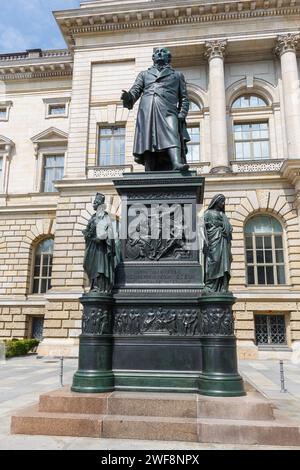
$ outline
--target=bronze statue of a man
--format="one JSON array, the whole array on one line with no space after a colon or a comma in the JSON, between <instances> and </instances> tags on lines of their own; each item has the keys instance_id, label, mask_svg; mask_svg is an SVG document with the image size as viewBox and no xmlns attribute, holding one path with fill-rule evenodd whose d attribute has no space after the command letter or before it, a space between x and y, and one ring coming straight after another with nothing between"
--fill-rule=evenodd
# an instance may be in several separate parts
<instances>
[{"instance_id":1,"label":"bronze statue of a man","mask_svg":"<svg viewBox=\"0 0 300 470\"><path fill-rule=\"evenodd\" d=\"M112 289L114 281L114 275L117 262L116 247L111 220L104 207L105 197L103 194L97 192L93 205L94 210L96 211L89 221L86 228L83 232L85 238L86 246L84 261L84 269L88 276L90 283L90 287L91 293L110 293Z\"/></svg>"},{"instance_id":2,"label":"bronze statue of a man","mask_svg":"<svg viewBox=\"0 0 300 470\"><path fill-rule=\"evenodd\" d=\"M133 154L137 163L144 165L146 171L187 170L188 166L186 159L187 149L186 143L190 140L185 120L189 110L189 100L184 75L174 70L170 65L172 57L170 51L166 48L162 47L156 49L152 57L154 64L151 68L140 73L129 92L123 90L121 98L125 108L132 109L136 101L141 97L137 118L134 147Z\"/></svg>"},{"instance_id":3,"label":"bronze statue of a man","mask_svg":"<svg viewBox=\"0 0 300 470\"><path fill-rule=\"evenodd\" d=\"M205 293L227 293L229 288L230 274L232 258L231 248L232 234L232 227L225 213L225 196L221 194L214 196L204 214L204 224L205 238L203 251L205 259L204 266L204 271Z\"/></svg>"}]
</instances>

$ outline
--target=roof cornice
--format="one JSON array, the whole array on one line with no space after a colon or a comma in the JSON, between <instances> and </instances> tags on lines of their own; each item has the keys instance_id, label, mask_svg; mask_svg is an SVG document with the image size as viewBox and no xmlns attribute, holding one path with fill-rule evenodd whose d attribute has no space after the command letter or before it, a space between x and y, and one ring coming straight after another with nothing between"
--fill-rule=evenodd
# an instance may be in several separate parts
<instances>
[{"instance_id":1,"label":"roof cornice","mask_svg":"<svg viewBox=\"0 0 300 470\"><path fill-rule=\"evenodd\" d=\"M300 0L241 0L217 1L196 2L192 0L170 1L163 0L155 2L130 3L125 1L118 4L104 5L89 7L83 7L79 9L56 12L54 14L64 36L69 45L73 46L77 35L96 33L103 33L153 27L158 27L189 24L244 20L242 19L300 15Z\"/></svg>"},{"instance_id":2,"label":"roof cornice","mask_svg":"<svg viewBox=\"0 0 300 470\"><path fill-rule=\"evenodd\" d=\"M73 65L73 56L68 49L63 50L43 51L39 50L8 54L0 54L0 80L6 81L15 80L46 79L67 77L72 75Z\"/></svg>"}]
</instances>

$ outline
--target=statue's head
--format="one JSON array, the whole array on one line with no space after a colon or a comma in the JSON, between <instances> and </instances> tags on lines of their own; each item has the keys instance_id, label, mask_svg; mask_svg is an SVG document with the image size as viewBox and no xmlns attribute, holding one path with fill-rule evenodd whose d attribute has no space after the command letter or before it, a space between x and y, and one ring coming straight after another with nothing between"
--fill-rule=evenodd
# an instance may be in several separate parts
<instances>
[{"instance_id":1,"label":"statue's head","mask_svg":"<svg viewBox=\"0 0 300 470\"><path fill-rule=\"evenodd\" d=\"M105 200L105 195L101 193L96 193L95 200L94 198L93 207L96 211L99 206L104 204Z\"/></svg>"},{"instance_id":2,"label":"statue's head","mask_svg":"<svg viewBox=\"0 0 300 470\"><path fill-rule=\"evenodd\" d=\"M169 49L165 47L159 47L155 49L155 50L152 57L154 64L155 65L166 65L170 63L171 63L172 57L171 53Z\"/></svg>"},{"instance_id":3,"label":"statue's head","mask_svg":"<svg viewBox=\"0 0 300 470\"><path fill-rule=\"evenodd\" d=\"M209 205L208 209L214 209L223 212L225 212L225 196L222 194L216 194L212 199Z\"/></svg>"}]
</instances>

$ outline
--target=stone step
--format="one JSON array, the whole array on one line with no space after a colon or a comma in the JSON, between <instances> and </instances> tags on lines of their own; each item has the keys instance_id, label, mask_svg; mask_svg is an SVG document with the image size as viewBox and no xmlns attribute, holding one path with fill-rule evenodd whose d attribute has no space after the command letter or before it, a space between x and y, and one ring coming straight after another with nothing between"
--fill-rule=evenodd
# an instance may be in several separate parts
<instances>
[{"instance_id":1,"label":"stone step","mask_svg":"<svg viewBox=\"0 0 300 470\"><path fill-rule=\"evenodd\" d=\"M248 393L248 395L244 397L226 398L202 397L198 397L198 418L226 419L237 420L271 421L275 420L274 415L275 406L256 393Z\"/></svg>"},{"instance_id":2,"label":"stone step","mask_svg":"<svg viewBox=\"0 0 300 470\"><path fill-rule=\"evenodd\" d=\"M16 434L62 436L125 439L159 440L227 444L247 445L300 446L300 427L295 423L273 420L263 421L203 418L183 418L178 417L111 415L68 413L54 413L40 412L37 405L22 411L12 417L11 433Z\"/></svg>"},{"instance_id":3,"label":"stone step","mask_svg":"<svg viewBox=\"0 0 300 470\"><path fill-rule=\"evenodd\" d=\"M107 414L108 403L108 399L111 393L95 394L92 393L88 394L80 394L71 391L69 387L65 387L58 390L41 395L39 399L39 412L56 413L68 413L91 414L96 414L100 415Z\"/></svg>"},{"instance_id":4,"label":"stone step","mask_svg":"<svg viewBox=\"0 0 300 470\"><path fill-rule=\"evenodd\" d=\"M138 416L124 416L115 415L103 417L103 431L102 438L127 439L150 440L173 441L198 442L197 420L193 418L148 417Z\"/></svg>"},{"instance_id":5,"label":"stone step","mask_svg":"<svg viewBox=\"0 0 300 470\"><path fill-rule=\"evenodd\" d=\"M209 443L247 445L262 445L285 446L300 446L300 428L298 424L294 424L274 421L252 421L242 420L198 419L198 438L200 443Z\"/></svg>"},{"instance_id":6,"label":"stone step","mask_svg":"<svg viewBox=\"0 0 300 470\"><path fill-rule=\"evenodd\" d=\"M156 393L115 392L110 396L108 403L108 414L111 415L137 416L152 417L189 418L197 418L197 394L175 394L166 393L162 394Z\"/></svg>"},{"instance_id":7,"label":"stone step","mask_svg":"<svg viewBox=\"0 0 300 470\"><path fill-rule=\"evenodd\" d=\"M11 433L16 434L37 435L83 437L88 437L97 438L101 437L102 429L102 416L93 414L50 413L40 412L38 406L34 406L19 412L19 413L12 417L11 426Z\"/></svg>"},{"instance_id":8,"label":"stone step","mask_svg":"<svg viewBox=\"0 0 300 470\"><path fill-rule=\"evenodd\" d=\"M72 392L67 387L40 396L39 409L42 412L92 414L107 415L146 416L159 417L192 418L202 417L204 418L273 420L273 408L271 403L254 393L249 393L247 397L227 398L214 398L201 396L193 394L171 394L120 392L116 392L104 394L80 394Z\"/></svg>"}]
</instances>

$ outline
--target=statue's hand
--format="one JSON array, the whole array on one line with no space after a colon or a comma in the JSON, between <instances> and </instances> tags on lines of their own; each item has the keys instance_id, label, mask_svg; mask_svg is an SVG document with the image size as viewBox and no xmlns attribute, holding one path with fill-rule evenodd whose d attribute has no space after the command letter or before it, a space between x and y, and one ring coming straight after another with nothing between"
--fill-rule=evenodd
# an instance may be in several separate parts
<instances>
[{"instance_id":1,"label":"statue's hand","mask_svg":"<svg viewBox=\"0 0 300 470\"><path fill-rule=\"evenodd\" d=\"M128 92L126 90L122 90L121 100L123 101L123 105L125 108L132 109L132 95Z\"/></svg>"}]
</instances>

